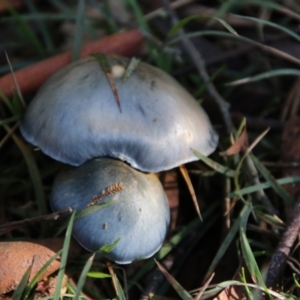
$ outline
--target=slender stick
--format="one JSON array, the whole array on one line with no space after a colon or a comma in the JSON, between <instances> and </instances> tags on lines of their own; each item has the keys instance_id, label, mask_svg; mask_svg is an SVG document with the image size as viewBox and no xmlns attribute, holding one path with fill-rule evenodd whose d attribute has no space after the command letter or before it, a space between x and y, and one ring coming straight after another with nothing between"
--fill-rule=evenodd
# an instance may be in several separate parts
<instances>
[{"instance_id":1,"label":"slender stick","mask_svg":"<svg viewBox=\"0 0 300 300\"><path fill-rule=\"evenodd\" d=\"M299 197L293 211L293 215L291 221L284 234L280 242L276 251L273 255L270 262L267 274L266 283L267 287L275 287L277 280L281 273L281 272L286 264L289 255L292 247L295 241L298 236L300 229L300 199Z\"/></svg>"},{"instance_id":2,"label":"slender stick","mask_svg":"<svg viewBox=\"0 0 300 300\"><path fill-rule=\"evenodd\" d=\"M24 220L7 223L0 225L0 235L1 235L21 227L23 227L33 223L42 221L47 220L55 220L62 216L64 214L73 212L71 208L67 208L60 211L53 213L33 218L24 219Z\"/></svg>"}]
</instances>

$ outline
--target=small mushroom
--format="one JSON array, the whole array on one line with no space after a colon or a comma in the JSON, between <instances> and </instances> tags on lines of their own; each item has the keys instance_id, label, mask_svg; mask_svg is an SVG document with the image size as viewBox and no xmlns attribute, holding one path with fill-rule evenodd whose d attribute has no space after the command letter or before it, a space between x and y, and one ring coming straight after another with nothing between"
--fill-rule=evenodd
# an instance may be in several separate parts
<instances>
[{"instance_id":1,"label":"small mushroom","mask_svg":"<svg viewBox=\"0 0 300 300\"><path fill-rule=\"evenodd\" d=\"M119 264L125 264L137 259L150 257L159 250L164 240L170 220L170 215L167 198L160 182L154 174L147 174L137 171L121 161L107 158L90 160L79 167L67 167L56 177L52 190L50 203L54 211L69 207L79 212L87 208L94 208L112 199L112 203L81 218L75 220L73 228L73 235L82 246L88 250L93 251L99 250L103 245L110 245L118 241L112 251L103 255Z\"/></svg>"},{"instance_id":2,"label":"small mushroom","mask_svg":"<svg viewBox=\"0 0 300 300\"><path fill-rule=\"evenodd\" d=\"M129 58L107 55L119 96L122 113L116 103L113 92L105 73L95 57L84 58L71 64L54 75L45 83L29 106L20 128L25 139L42 150L46 154L59 161L76 166L96 157L107 157L118 158L129 163L133 167L146 172L157 172L173 168L180 165L198 159L190 149L195 149L205 155L209 155L217 146L218 138L205 112L189 93L170 76L162 70L142 62L138 66L126 81L122 80L122 75L130 62Z\"/></svg>"}]
</instances>

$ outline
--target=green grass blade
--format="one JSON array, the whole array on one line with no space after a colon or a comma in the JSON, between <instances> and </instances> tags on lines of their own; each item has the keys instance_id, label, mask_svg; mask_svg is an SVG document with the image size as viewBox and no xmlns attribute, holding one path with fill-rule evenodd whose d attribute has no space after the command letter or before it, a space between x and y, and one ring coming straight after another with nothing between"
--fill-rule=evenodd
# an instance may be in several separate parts
<instances>
[{"instance_id":1,"label":"green grass blade","mask_svg":"<svg viewBox=\"0 0 300 300\"><path fill-rule=\"evenodd\" d=\"M121 238L121 237L117 238L112 244L108 244L103 246L99 249L100 252L107 253L111 252L117 245L120 242Z\"/></svg>"},{"instance_id":2,"label":"green grass blade","mask_svg":"<svg viewBox=\"0 0 300 300\"><path fill-rule=\"evenodd\" d=\"M78 280L77 286L75 294L75 299L78 300L79 300L80 295L86 279L86 277L92 265L95 256L95 252L94 254L90 256L85 265L82 271Z\"/></svg>"},{"instance_id":3,"label":"green grass blade","mask_svg":"<svg viewBox=\"0 0 300 300\"><path fill-rule=\"evenodd\" d=\"M221 24L231 33L235 35L239 35L237 33L228 23L221 19L220 18L207 15L192 15L181 20L176 24L172 27L168 34L169 37L171 37L175 35L181 29L187 24L193 20L201 18L212 19L219 22Z\"/></svg>"},{"instance_id":4,"label":"green grass blade","mask_svg":"<svg viewBox=\"0 0 300 300\"><path fill-rule=\"evenodd\" d=\"M207 165L219 173L220 173L228 177L234 177L235 175L235 171L228 168L220 164L205 156L199 152L195 150L193 150L194 154L202 161Z\"/></svg>"},{"instance_id":5,"label":"green grass blade","mask_svg":"<svg viewBox=\"0 0 300 300\"><path fill-rule=\"evenodd\" d=\"M19 115L15 116L2 120L0 118L0 126L7 125L11 123L15 123L21 119L21 116L17 116Z\"/></svg>"},{"instance_id":6,"label":"green grass blade","mask_svg":"<svg viewBox=\"0 0 300 300\"><path fill-rule=\"evenodd\" d=\"M202 36L214 36L221 37L238 40L239 41L243 43L243 42L257 47L268 53L270 53L273 55L279 56L284 59L290 62L292 62L298 65L300 65L300 60L294 56L270 46L263 44L246 37L233 35L233 34L226 32L214 30L205 30L201 31L195 32L188 34L186 34L186 38L192 38ZM165 46L170 46L175 44L179 42L181 42L182 37L176 37L168 41Z\"/></svg>"},{"instance_id":7,"label":"green grass blade","mask_svg":"<svg viewBox=\"0 0 300 300\"><path fill-rule=\"evenodd\" d=\"M38 208L40 215L44 215L47 214L47 210L46 199L43 187L42 181L39 170L35 161L34 157L31 152L28 146L24 143L22 139L17 136L16 134L12 134L12 138L15 143L18 147L23 155L26 162L31 179L33 185ZM11 131L10 130L10 129L7 125L3 124L3 125L7 132ZM45 227L42 229L45 230Z\"/></svg>"},{"instance_id":8,"label":"green grass blade","mask_svg":"<svg viewBox=\"0 0 300 300\"><path fill-rule=\"evenodd\" d=\"M112 275L114 276L114 282L116 286L117 299L120 300L127 300L127 299L124 292L123 288L118 279L116 275L117 274Z\"/></svg>"},{"instance_id":9,"label":"green grass blade","mask_svg":"<svg viewBox=\"0 0 300 300\"><path fill-rule=\"evenodd\" d=\"M110 205L115 203L116 202L112 199L100 204L90 206L85 208L80 211L76 212L75 221L76 221L87 216L92 213L93 213ZM69 220L66 220L60 227L56 235L57 236L63 231L66 229L69 223Z\"/></svg>"},{"instance_id":10,"label":"green grass blade","mask_svg":"<svg viewBox=\"0 0 300 300\"><path fill-rule=\"evenodd\" d=\"M246 1L250 4L258 5L256 6L270 8L276 10L280 12L286 11L290 11L291 13L295 13L296 15L296 12L300 13L300 9L298 4L298 6L296 9L294 5L294 10L296 11L292 11L288 9L286 8L288 7L279 4L274 1L269 1L263 0L265 1L257 0L248 0ZM296 16L299 17L299 16L300 15Z\"/></svg>"},{"instance_id":11,"label":"green grass blade","mask_svg":"<svg viewBox=\"0 0 300 300\"><path fill-rule=\"evenodd\" d=\"M280 69L278 70L273 70L266 72L253 76L241 79L227 83L226 86L234 86L252 82L259 81L261 80L279 76L300 76L300 70L294 69Z\"/></svg>"},{"instance_id":12,"label":"green grass blade","mask_svg":"<svg viewBox=\"0 0 300 300\"><path fill-rule=\"evenodd\" d=\"M66 15L66 18L71 19L76 19L75 13L73 11L69 6L64 3L64 1L56 0L50 0L50 2L62 12ZM88 24L84 24L84 31L88 33L93 39L97 39L98 38L98 34L96 32L93 27Z\"/></svg>"},{"instance_id":13,"label":"green grass blade","mask_svg":"<svg viewBox=\"0 0 300 300\"><path fill-rule=\"evenodd\" d=\"M265 284L261 273L259 269L256 261L248 241L244 231L242 227L240 230L241 247L245 264L246 264L251 277L254 282L259 284L260 286L264 288L267 293L267 288Z\"/></svg>"},{"instance_id":14,"label":"green grass blade","mask_svg":"<svg viewBox=\"0 0 300 300\"><path fill-rule=\"evenodd\" d=\"M300 37L298 34L291 30L286 27L282 26L277 23L271 22L264 19L260 19L253 17L238 15L234 14L235 17L247 20L250 20L257 23L261 24L266 25L279 30L294 38L296 41L300 42Z\"/></svg>"},{"instance_id":15,"label":"green grass blade","mask_svg":"<svg viewBox=\"0 0 300 300\"><path fill-rule=\"evenodd\" d=\"M274 190L284 201L286 205L291 206L295 205L294 204L294 200L288 193L276 180L262 163L252 154L250 154L251 158L253 161L257 169Z\"/></svg>"},{"instance_id":16,"label":"green grass blade","mask_svg":"<svg viewBox=\"0 0 300 300\"><path fill-rule=\"evenodd\" d=\"M122 78L123 81L126 82L134 72L138 66L140 62L140 59L138 59L134 57L132 58L131 58L130 62L127 68L126 69L124 74Z\"/></svg>"},{"instance_id":17,"label":"green grass blade","mask_svg":"<svg viewBox=\"0 0 300 300\"><path fill-rule=\"evenodd\" d=\"M25 289L30 277L31 269L32 267L30 266L26 271L23 276L16 289L13 294L12 299L13 300L21 300Z\"/></svg>"},{"instance_id":18,"label":"green grass blade","mask_svg":"<svg viewBox=\"0 0 300 300\"><path fill-rule=\"evenodd\" d=\"M107 278L111 278L111 275L105 273L99 272L88 272L87 275L88 277L100 279Z\"/></svg>"},{"instance_id":19,"label":"green grass blade","mask_svg":"<svg viewBox=\"0 0 300 300\"><path fill-rule=\"evenodd\" d=\"M25 290L23 298L25 300L27 299L31 291L34 287L40 278L41 276L47 269L52 263L53 262L58 258L62 251L63 250L60 250L49 259L41 268L36 274L30 282Z\"/></svg>"},{"instance_id":20,"label":"green grass blade","mask_svg":"<svg viewBox=\"0 0 300 300\"><path fill-rule=\"evenodd\" d=\"M227 196L231 198L236 196L245 195L256 192L260 190L270 188L272 187L270 183L271 182L265 182L263 183L251 186L241 189L238 191L231 192L231 193ZM295 183L300 181L300 176L295 176L293 177L289 177L278 179L276 181L278 185L288 184Z\"/></svg>"},{"instance_id":21,"label":"green grass blade","mask_svg":"<svg viewBox=\"0 0 300 300\"><path fill-rule=\"evenodd\" d=\"M241 122L241 123L238 128L235 135L235 139L238 139L240 136L243 130L246 125L246 121L247 121L245 117L244 117L242 121Z\"/></svg>"},{"instance_id":22,"label":"green grass blade","mask_svg":"<svg viewBox=\"0 0 300 300\"><path fill-rule=\"evenodd\" d=\"M74 223L76 211L75 210L72 214L66 231L65 238L62 251L61 261L60 268L58 273L56 286L54 295L53 299L56 300L60 300L62 284L67 262L67 260L69 249L72 233L73 223Z\"/></svg>"},{"instance_id":23,"label":"green grass blade","mask_svg":"<svg viewBox=\"0 0 300 300\"><path fill-rule=\"evenodd\" d=\"M12 16L15 21L16 24L16 28L20 29L25 37L26 37L27 41L32 44L33 47L41 57L45 57L47 55L46 54L42 45L36 35L32 30L28 24L24 21L19 13L9 5L7 1L3 0L2 1L3 3Z\"/></svg>"},{"instance_id":24,"label":"green grass blade","mask_svg":"<svg viewBox=\"0 0 300 300\"><path fill-rule=\"evenodd\" d=\"M120 100L117 87L115 82L114 77L112 73L111 67L108 60L106 55L99 53L95 53L97 54L92 54L97 60L101 68L105 74L110 86L114 96L116 102L120 110L120 112L122 112Z\"/></svg>"},{"instance_id":25,"label":"green grass blade","mask_svg":"<svg viewBox=\"0 0 300 300\"><path fill-rule=\"evenodd\" d=\"M100 204L90 206L79 211L76 214L75 220L78 220L87 216L88 215L97 211L113 204L115 204L115 201L112 199Z\"/></svg>"},{"instance_id":26,"label":"green grass blade","mask_svg":"<svg viewBox=\"0 0 300 300\"><path fill-rule=\"evenodd\" d=\"M150 28L147 22L144 17L143 11L142 11L138 2L139 1L133 0L125 0L125 1L132 9L136 19L140 27L141 28L146 31L149 32L150 32Z\"/></svg>"},{"instance_id":27,"label":"green grass blade","mask_svg":"<svg viewBox=\"0 0 300 300\"><path fill-rule=\"evenodd\" d=\"M205 277L208 278L214 271L217 265L225 253L231 243L236 236L244 219L248 219L249 216L252 210L252 207L247 206L249 205L244 205L244 206L239 215L239 216L230 229L222 244L219 248L219 249L212 262Z\"/></svg>"},{"instance_id":28,"label":"green grass blade","mask_svg":"<svg viewBox=\"0 0 300 300\"><path fill-rule=\"evenodd\" d=\"M156 263L161 272L162 272L170 284L175 290L177 292L181 299L186 300L190 300L194 299L192 297L176 280L160 263L156 261Z\"/></svg>"},{"instance_id":29,"label":"green grass blade","mask_svg":"<svg viewBox=\"0 0 300 300\"><path fill-rule=\"evenodd\" d=\"M43 19L39 18L36 18L35 20L37 25L39 28L44 41L45 46L46 46L47 53L51 54L54 53L55 48L53 43L51 35L48 30L45 24ZM26 4L30 13L31 16L38 16L39 14L34 1L30 0L26 0ZM22 18L25 22L24 16L25 15L22 15Z\"/></svg>"},{"instance_id":30,"label":"green grass blade","mask_svg":"<svg viewBox=\"0 0 300 300\"><path fill-rule=\"evenodd\" d=\"M33 155L28 146L24 143L22 139L17 136L18 135L13 134L12 137L14 141L19 148L23 155L26 162L31 179L34 188L35 194L36 199L39 211L40 214L43 215L47 214L47 203L43 187L42 179L41 178L40 173Z\"/></svg>"},{"instance_id":31,"label":"green grass blade","mask_svg":"<svg viewBox=\"0 0 300 300\"><path fill-rule=\"evenodd\" d=\"M98 61L100 66L104 73L110 73L111 71L111 67L107 58L106 55L100 53L96 53L91 55L94 56L97 60Z\"/></svg>"},{"instance_id":32,"label":"green grass blade","mask_svg":"<svg viewBox=\"0 0 300 300\"><path fill-rule=\"evenodd\" d=\"M2 91L1 89L0 92L0 97L3 101L9 110L14 116L15 114L15 112L13 104L6 96Z\"/></svg>"}]
</instances>

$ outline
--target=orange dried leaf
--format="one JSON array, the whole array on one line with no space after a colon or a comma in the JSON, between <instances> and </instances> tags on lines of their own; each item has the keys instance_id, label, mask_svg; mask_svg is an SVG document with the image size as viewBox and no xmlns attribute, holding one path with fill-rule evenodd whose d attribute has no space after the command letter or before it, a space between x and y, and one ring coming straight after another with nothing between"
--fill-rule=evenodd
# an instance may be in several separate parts
<instances>
[{"instance_id":1,"label":"orange dried leaf","mask_svg":"<svg viewBox=\"0 0 300 300\"><path fill-rule=\"evenodd\" d=\"M243 288L238 286L230 286L226 288L218 295L218 296L213 299L215 300L246 300L245 294Z\"/></svg>"},{"instance_id":2,"label":"orange dried leaf","mask_svg":"<svg viewBox=\"0 0 300 300\"><path fill-rule=\"evenodd\" d=\"M241 134L235 142L225 151L218 153L222 156L228 156L236 154L245 149L248 145L248 137L246 129L246 125L243 129Z\"/></svg>"},{"instance_id":3,"label":"orange dried leaf","mask_svg":"<svg viewBox=\"0 0 300 300\"><path fill-rule=\"evenodd\" d=\"M0 259L1 263L0 268L0 294L4 294L15 289L18 285L27 269L31 267L29 282L52 256L63 247L63 238L54 238L52 239L48 239L36 241L16 241L0 242ZM40 279L46 278L60 267L60 260L55 260L42 275ZM78 255L81 248L75 242L70 249L70 258Z\"/></svg>"}]
</instances>

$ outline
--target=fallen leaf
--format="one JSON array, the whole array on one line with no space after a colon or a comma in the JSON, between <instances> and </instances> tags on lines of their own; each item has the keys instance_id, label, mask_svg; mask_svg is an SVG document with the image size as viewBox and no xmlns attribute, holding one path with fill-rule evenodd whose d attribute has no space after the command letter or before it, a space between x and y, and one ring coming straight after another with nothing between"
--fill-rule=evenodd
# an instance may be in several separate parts
<instances>
[{"instance_id":1,"label":"fallen leaf","mask_svg":"<svg viewBox=\"0 0 300 300\"><path fill-rule=\"evenodd\" d=\"M0 294L4 294L15 289L18 285L27 269L31 266L31 271L29 281L33 280L32 279L48 260L58 251L62 249L64 240L63 238L53 238L51 239L47 239L35 241L14 241L0 242L0 259L1 263L0 268ZM40 279L44 279L60 268L60 260L55 260L42 275ZM81 247L75 242L70 248L69 258L77 256L81 252Z\"/></svg>"},{"instance_id":2,"label":"fallen leaf","mask_svg":"<svg viewBox=\"0 0 300 300\"><path fill-rule=\"evenodd\" d=\"M248 137L246 129L246 127L245 125L240 135L236 141L225 151L218 153L222 156L228 156L236 154L240 152L245 149L248 145Z\"/></svg>"},{"instance_id":3,"label":"fallen leaf","mask_svg":"<svg viewBox=\"0 0 300 300\"><path fill-rule=\"evenodd\" d=\"M226 288L217 296L212 300L245 300L247 299L244 294L243 288L236 286L230 286Z\"/></svg>"}]
</instances>

